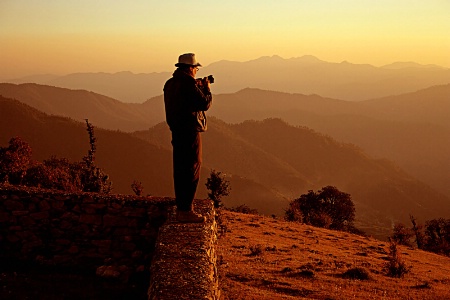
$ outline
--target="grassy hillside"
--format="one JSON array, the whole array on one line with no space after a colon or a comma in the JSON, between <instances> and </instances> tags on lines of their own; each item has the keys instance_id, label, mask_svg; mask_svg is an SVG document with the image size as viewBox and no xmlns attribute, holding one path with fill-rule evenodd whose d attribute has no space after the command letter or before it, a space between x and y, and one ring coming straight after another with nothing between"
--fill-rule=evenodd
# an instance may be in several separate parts
<instances>
[{"instance_id":1,"label":"grassy hillside","mask_svg":"<svg viewBox=\"0 0 450 300\"><path fill-rule=\"evenodd\" d=\"M338 300L357 299L429 300L442 299L450 299L450 292L448 288L450 281L450 258L398 245L401 258L410 271L401 278L388 277L384 267L389 257L389 244L372 238L367 238L342 232L328 230L260 216L240 214L223 211L221 217L224 233L219 239L218 244L220 287L225 300L294 299L334 299Z\"/></svg>"}]
</instances>

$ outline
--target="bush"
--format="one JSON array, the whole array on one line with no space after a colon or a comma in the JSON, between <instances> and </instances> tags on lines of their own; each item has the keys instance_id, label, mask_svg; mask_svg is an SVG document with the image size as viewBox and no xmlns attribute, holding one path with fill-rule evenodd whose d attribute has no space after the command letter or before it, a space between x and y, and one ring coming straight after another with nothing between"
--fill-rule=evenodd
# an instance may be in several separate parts
<instances>
[{"instance_id":1,"label":"bush","mask_svg":"<svg viewBox=\"0 0 450 300\"><path fill-rule=\"evenodd\" d=\"M247 214L258 214L258 213L257 209L253 209L244 204L238 206L229 208L228 210L234 212L242 213Z\"/></svg>"},{"instance_id":2,"label":"bush","mask_svg":"<svg viewBox=\"0 0 450 300\"><path fill-rule=\"evenodd\" d=\"M318 227L322 227L339 230L346 230L353 227L353 223L355 216L355 209L350 194L339 191L335 186L327 186L316 192L311 190L306 194L301 195L300 198L294 200L289 204L289 208L286 210L285 219L289 221L296 221L311 225Z\"/></svg>"},{"instance_id":3,"label":"bush","mask_svg":"<svg viewBox=\"0 0 450 300\"><path fill-rule=\"evenodd\" d=\"M85 156L81 162L70 163L67 159L53 157L43 162L31 161L31 147L24 141L18 137L10 139L9 147L5 148L0 147L0 182L7 182L13 184L24 184L28 186L33 186L51 189L55 189L72 192L83 191L88 192L109 193L111 190L111 183L107 174L95 165L96 138L94 137L93 126L86 120L90 141L90 148L87 156Z\"/></svg>"},{"instance_id":4,"label":"bush","mask_svg":"<svg viewBox=\"0 0 450 300\"><path fill-rule=\"evenodd\" d=\"M391 239L390 240L390 246L389 248L390 250L388 258L388 262L385 265L385 269L388 276L393 277L400 278L402 277L410 271L411 267L407 267L405 263L401 258L400 254L397 248L397 243Z\"/></svg>"},{"instance_id":5,"label":"bush","mask_svg":"<svg viewBox=\"0 0 450 300\"><path fill-rule=\"evenodd\" d=\"M440 219L434 219L430 220L425 223L425 244L424 249L439 254L450 255L450 219L438 218Z\"/></svg>"},{"instance_id":6,"label":"bush","mask_svg":"<svg viewBox=\"0 0 450 300\"><path fill-rule=\"evenodd\" d=\"M142 182L141 182L134 180L132 184L131 183L131 187L136 196L141 196L143 192L144 186L143 188Z\"/></svg>"},{"instance_id":7,"label":"bush","mask_svg":"<svg viewBox=\"0 0 450 300\"><path fill-rule=\"evenodd\" d=\"M228 196L231 189L230 186L229 181L225 179L224 175L220 172L211 169L210 177L207 179L206 186L209 191L208 196L214 203L214 207L218 208L219 207L223 206L221 200L222 196Z\"/></svg>"},{"instance_id":8,"label":"bush","mask_svg":"<svg viewBox=\"0 0 450 300\"><path fill-rule=\"evenodd\" d=\"M356 267L348 270L342 274L343 279L344 278L351 279L365 280L369 280L370 278L369 272L365 269L360 267Z\"/></svg>"},{"instance_id":9,"label":"bush","mask_svg":"<svg viewBox=\"0 0 450 300\"><path fill-rule=\"evenodd\" d=\"M414 235L414 234L411 229L407 228L404 224L398 223L394 225L393 232L391 239L395 242L399 244L407 246L411 246L411 244L410 240Z\"/></svg>"},{"instance_id":10,"label":"bush","mask_svg":"<svg viewBox=\"0 0 450 300\"><path fill-rule=\"evenodd\" d=\"M67 159L63 158L59 159L55 157L52 158L43 162L33 162L32 166L27 171L24 181L25 185L40 187L48 189L54 189L72 192L77 192L82 190L82 188L76 165L70 163Z\"/></svg>"},{"instance_id":11,"label":"bush","mask_svg":"<svg viewBox=\"0 0 450 300\"><path fill-rule=\"evenodd\" d=\"M250 256L259 256L263 254L263 248L261 244L258 244L254 245L250 245L249 249L250 251L249 257Z\"/></svg>"},{"instance_id":12,"label":"bush","mask_svg":"<svg viewBox=\"0 0 450 300\"><path fill-rule=\"evenodd\" d=\"M10 139L8 148L0 147L0 182L4 182L14 184L22 184L23 178L25 177L27 169L29 168L31 161L32 150L28 143L24 141L19 137L15 137Z\"/></svg>"}]
</instances>

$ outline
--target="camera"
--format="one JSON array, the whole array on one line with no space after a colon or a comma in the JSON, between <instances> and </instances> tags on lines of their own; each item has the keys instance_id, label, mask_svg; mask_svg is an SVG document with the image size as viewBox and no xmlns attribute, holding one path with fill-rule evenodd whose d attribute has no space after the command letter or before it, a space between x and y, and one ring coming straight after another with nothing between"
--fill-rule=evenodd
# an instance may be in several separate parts
<instances>
[{"instance_id":1,"label":"camera","mask_svg":"<svg viewBox=\"0 0 450 300\"><path fill-rule=\"evenodd\" d=\"M214 79L213 75L209 75L209 76L201 78L197 78L196 80L198 84L203 84L203 82L207 80L211 83L214 83Z\"/></svg>"}]
</instances>

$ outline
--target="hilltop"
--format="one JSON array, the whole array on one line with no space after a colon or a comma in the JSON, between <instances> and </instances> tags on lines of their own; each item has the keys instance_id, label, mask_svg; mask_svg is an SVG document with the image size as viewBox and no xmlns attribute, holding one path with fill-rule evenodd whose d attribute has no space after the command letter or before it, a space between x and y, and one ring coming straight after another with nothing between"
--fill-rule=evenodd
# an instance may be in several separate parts
<instances>
[{"instance_id":1,"label":"hilltop","mask_svg":"<svg viewBox=\"0 0 450 300\"><path fill-rule=\"evenodd\" d=\"M333 299L337 300L358 299L414 299L421 300L450 299L448 287L450 283L450 258L408 247L398 246L403 261L410 270L403 278L388 277L383 269L389 255L389 244L372 238L363 237L343 232L333 231L256 215L250 215L222 211L221 216L224 234L219 238L218 244L220 287L225 300L294 299ZM346 278L345 273L354 269L363 271L355 272L355 277ZM364 279L364 275L368 275L368 279Z\"/></svg>"}]
</instances>

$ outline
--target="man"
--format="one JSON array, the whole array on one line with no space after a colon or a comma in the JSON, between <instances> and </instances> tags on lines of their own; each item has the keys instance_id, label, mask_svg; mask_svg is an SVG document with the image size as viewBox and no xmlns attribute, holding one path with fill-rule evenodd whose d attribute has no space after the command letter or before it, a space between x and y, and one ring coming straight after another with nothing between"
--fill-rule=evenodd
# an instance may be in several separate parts
<instances>
[{"instance_id":1,"label":"man","mask_svg":"<svg viewBox=\"0 0 450 300\"><path fill-rule=\"evenodd\" d=\"M195 54L191 53L179 55L178 63L174 64L177 68L170 79L164 84L164 97L166 116L166 120L172 133L173 160L174 183L177 211L176 218L178 222L187 222L200 223L205 222L206 218L194 212L193 207L193 203L199 179L202 153L202 146L200 132L204 132L207 128L205 111L209 109L212 101L212 95L210 91L210 83L207 78L201 79L195 79L196 74L201 64L196 61Z\"/></svg>"}]
</instances>

